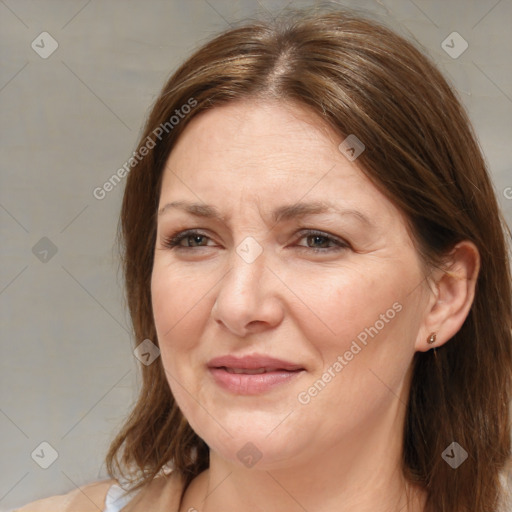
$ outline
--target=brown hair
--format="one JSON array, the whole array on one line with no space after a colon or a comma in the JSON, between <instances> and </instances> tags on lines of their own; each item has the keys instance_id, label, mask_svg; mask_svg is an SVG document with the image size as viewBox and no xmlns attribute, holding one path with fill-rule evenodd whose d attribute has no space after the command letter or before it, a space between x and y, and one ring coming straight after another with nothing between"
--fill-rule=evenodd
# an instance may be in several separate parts
<instances>
[{"instance_id":1,"label":"brown hair","mask_svg":"<svg viewBox=\"0 0 512 512\"><path fill-rule=\"evenodd\" d=\"M512 395L511 280L506 240L510 237L496 200L486 166L466 114L452 90L435 66L415 46L380 24L343 10L290 12L271 22L258 21L226 31L195 52L169 79L153 107L136 152L154 143L145 156L133 162L127 181L122 208L120 229L127 296L137 344L147 337L157 343L152 311L150 286L156 231L156 214L164 165L177 140L191 119L203 111L233 101L254 98L276 98L306 105L340 135L355 134L367 147L357 160L361 169L386 196L405 213L417 249L427 267L440 266L456 242L470 239L480 251L481 263L473 305L460 331L436 351L416 352L413 361L413 374L404 430L403 471L407 479L427 490L426 512L495 511L501 492L499 475L511 460L510 404ZM208 447L187 424L172 395L160 359L148 366L141 365L142 383L139 398L124 426L111 445L106 460L108 473L130 477L135 489L150 481L169 462L189 482L209 465ZM455 440L469 453L469 459L454 471L440 455ZM183 105L193 105L177 123L169 121Z\"/></svg>"}]
</instances>

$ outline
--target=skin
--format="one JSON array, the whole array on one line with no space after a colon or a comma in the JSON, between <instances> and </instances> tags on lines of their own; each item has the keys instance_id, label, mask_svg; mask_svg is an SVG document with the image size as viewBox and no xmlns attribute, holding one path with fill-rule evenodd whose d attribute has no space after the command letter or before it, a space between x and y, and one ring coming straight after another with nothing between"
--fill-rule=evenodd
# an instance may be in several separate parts
<instances>
[{"instance_id":1,"label":"skin","mask_svg":"<svg viewBox=\"0 0 512 512\"><path fill-rule=\"evenodd\" d=\"M405 484L401 469L402 432L414 353L432 348L426 341L431 332L437 332L436 347L447 341L461 326L472 302L479 254L470 242L461 242L453 252L450 273L435 271L427 275L399 210L371 184L359 168L337 149L344 138L335 133L304 106L255 100L227 104L194 118L182 134L166 163L158 209L174 200L213 204L227 219L200 218L172 207L159 214L152 282L152 302L163 366L173 395L192 428L210 446L210 468L198 476L187 489L179 511L313 511L317 512L422 511L426 493ZM228 354L241 355L264 354L299 364L306 370L287 383L257 396L236 395L217 386L206 366L210 358ZM367 224L355 215L319 214L273 223L270 213L281 205L326 200L341 208L357 210L369 219ZM361 349L333 378L332 366L364 329L374 325L396 302L402 307ZM247 237L254 237L263 252L250 264L236 252ZM166 247L164 239L179 231L195 228L205 237L184 239L179 249ZM331 380L305 405L297 399L330 369ZM250 469L236 455L250 441L262 458ZM328 239L309 236L303 230L312 228L349 244L341 249ZM335 248L321 253L312 248Z\"/></svg>"}]
</instances>

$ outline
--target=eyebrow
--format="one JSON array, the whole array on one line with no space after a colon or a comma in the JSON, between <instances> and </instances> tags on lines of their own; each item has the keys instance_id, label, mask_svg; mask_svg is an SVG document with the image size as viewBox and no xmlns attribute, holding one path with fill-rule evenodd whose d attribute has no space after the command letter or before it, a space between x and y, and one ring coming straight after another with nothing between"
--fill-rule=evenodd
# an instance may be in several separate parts
<instances>
[{"instance_id":1,"label":"eyebrow","mask_svg":"<svg viewBox=\"0 0 512 512\"><path fill-rule=\"evenodd\" d=\"M290 205L284 205L276 209L272 213L272 220L275 223L311 215L329 213L336 213L340 215L349 215L353 216L369 226L373 227L372 223L362 212L352 209L345 209L331 203L322 201L292 204ZM221 214L216 207L202 203L192 203L184 201L174 201L164 205L158 212L160 216L170 209L179 209L197 217L217 219L227 223L228 218Z\"/></svg>"}]
</instances>

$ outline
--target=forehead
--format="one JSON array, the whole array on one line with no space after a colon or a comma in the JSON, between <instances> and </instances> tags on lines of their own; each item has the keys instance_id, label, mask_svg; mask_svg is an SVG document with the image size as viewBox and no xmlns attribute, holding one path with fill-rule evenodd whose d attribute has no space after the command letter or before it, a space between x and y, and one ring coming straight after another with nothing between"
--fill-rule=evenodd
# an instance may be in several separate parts
<instances>
[{"instance_id":1,"label":"forehead","mask_svg":"<svg viewBox=\"0 0 512 512\"><path fill-rule=\"evenodd\" d=\"M220 164L216 170L235 166L238 174L250 167L262 170L270 166L278 169L281 162L284 170L295 162L299 163L306 158L304 164L315 161L320 150L327 154L332 150L336 136L318 119L314 113L299 105L255 100L257 101L241 101L214 108L195 117L189 124L175 146L169 158L171 165L178 162L190 165L197 163L198 169L204 169L205 163L212 167Z\"/></svg>"},{"instance_id":2,"label":"forehead","mask_svg":"<svg viewBox=\"0 0 512 512\"><path fill-rule=\"evenodd\" d=\"M358 207L374 215L397 216L398 212L357 166L357 162L351 162L339 151L338 146L345 138L336 133L306 107L267 101L242 101L215 108L199 115L190 122L178 140L169 157L164 172L160 205L169 200L187 199L217 204L219 208L244 202L256 202L266 210L285 199L289 202L308 200L336 202L345 207Z\"/></svg>"}]
</instances>

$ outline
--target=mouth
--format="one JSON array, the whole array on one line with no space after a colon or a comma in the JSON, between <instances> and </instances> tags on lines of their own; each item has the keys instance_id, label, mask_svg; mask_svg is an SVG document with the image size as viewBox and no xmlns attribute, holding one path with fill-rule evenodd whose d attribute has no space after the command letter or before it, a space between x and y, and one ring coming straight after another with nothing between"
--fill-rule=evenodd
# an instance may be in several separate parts
<instances>
[{"instance_id":1,"label":"mouth","mask_svg":"<svg viewBox=\"0 0 512 512\"><path fill-rule=\"evenodd\" d=\"M280 385L284 385L306 371L302 365L260 355L240 357L225 356L211 360L208 364L208 368L216 384L235 395L255 395L268 392Z\"/></svg>"},{"instance_id":2,"label":"mouth","mask_svg":"<svg viewBox=\"0 0 512 512\"><path fill-rule=\"evenodd\" d=\"M232 368L222 366L224 367L218 367L218 369L223 370L229 373L236 374L256 375L275 372L294 372L299 371L302 369L293 370L289 370L278 368L258 368L254 369L244 368Z\"/></svg>"},{"instance_id":3,"label":"mouth","mask_svg":"<svg viewBox=\"0 0 512 512\"><path fill-rule=\"evenodd\" d=\"M210 368L225 369L230 372L239 373L257 374L278 371L296 371L305 369L302 365L292 362L264 355L256 354L241 357L228 355L217 357L209 361L207 365Z\"/></svg>"}]
</instances>

